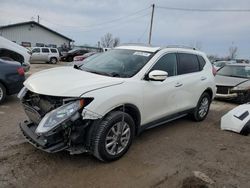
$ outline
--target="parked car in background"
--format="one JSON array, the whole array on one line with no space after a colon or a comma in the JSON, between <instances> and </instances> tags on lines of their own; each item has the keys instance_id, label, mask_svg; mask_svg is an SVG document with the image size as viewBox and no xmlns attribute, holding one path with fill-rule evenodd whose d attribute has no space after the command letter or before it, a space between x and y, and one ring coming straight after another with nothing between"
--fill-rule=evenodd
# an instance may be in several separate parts
<instances>
[{"instance_id":1,"label":"parked car in background","mask_svg":"<svg viewBox=\"0 0 250 188\"><path fill-rule=\"evenodd\" d=\"M218 71L219 69L223 67L227 64L237 63L236 62L236 61L231 60L229 61L216 61L211 64L213 64L215 69Z\"/></svg>"},{"instance_id":2,"label":"parked car in background","mask_svg":"<svg viewBox=\"0 0 250 188\"><path fill-rule=\"evenodd\" d=\"M15 94L19 92L23 86L23 83L25 79L24 69L20 64L19 62L12 61L8 61L1 59L0 60L0 104L4 101L7 95L11 95Z\"/></svg>"},{"instance_id":3,"label":"parked car in background","mask_svg":"<svg viewBox=\"0 0 250 188\"><path fill-rule=\"evenodd\" d=\"M240 103L243 103L250 102L250 64L240 64L236 63L238 64L227 64L217 72L216 79L216 83L217 89L216 98L228 99L235 100Z\"/></svg>"},{"instance_id":4,"label":"parked car in background","mask_svg":"<svg viewBox=\"0 0 250 188\"><path fill-rule=\"evenodd\" d=\"M78 56L83 55L89 52L88 50L82 49L73 49L69 51L61 57L61 60L64 61L71 62L73 61L75 56Z\"/></svg>"},{"instance_id":5,"label":"parked car in background","mask_svg":"<svg viewBox=\"0 0 250 188\"><path fill-rule=\"evenodd\" d=\"M33 62L36 61L42 61L48 63L56 64L60 59L60 57L58 49L54 48L42 47L35 47L33 48L32 49L31 61Z\"/></svg>"},{"instance_id":6,"label":"parked car in background","mask_svg":"<svg viewBox=\"0 0 250 188\"><path fill-rule=\"evenodd\" d=\"M24 69L25 72L29 71L30 67L30 58L31 54L29 50L9 40L5 38L0 36L0 58L6 60L19 62Z\"/></svg>"},{"instance_id":7,"label":"parked car in background","mask_svg":"<svg viewBox=\"0 0 250 188\"><path fill-rule=\"evenodd\" d=\"M75 60L69 64L71 65L69 66L75 66L73 65L81 66L85 63L96 57L102 53L93 52L89 52L91 53L86 53L84 56L83 54L84 58L81 57L83 56L79 56L82 58L78 58L74 57L76 58L76 60ZM78 60L77 59L83 59L81 60L76 61ZM79 57L78 55L77 57Z\"/></svg>"},{"instance_id":8,"label":"parked car in background","mask_svg":"<svg viewBox=\"0 0 250 188\"><path fill-rule=\"evenodd\" d=\"M73 60L76 61L82 61L88 57L89 57L97 53L98 52L87 52L89 53L85 53L84 55L75 56Z\"/></svg>"},{"instance_id":9,"label":"parked car in background","mask_svg":"<svg viewBox=\"0 0 250 188\"><path fill-rule=\"evenodd\" d=\"M139 134L144 130L154 127L184 116L190 114L195 121L201 121L205 119L209 111L210 104L216 93L215 80L211 64L204 53L195 50L180 48L166 48L142 46L121 46L101 54L79 67L60 67L34 74L25 81L23 90L18 94L29 120L21 123L20 127L26 139L39 149L49 152L55 152L67 150L72 154L89 152L102 161L111 161L119 159L127 152L133 140L134 136Z\"/></svg>"}]
</instances>

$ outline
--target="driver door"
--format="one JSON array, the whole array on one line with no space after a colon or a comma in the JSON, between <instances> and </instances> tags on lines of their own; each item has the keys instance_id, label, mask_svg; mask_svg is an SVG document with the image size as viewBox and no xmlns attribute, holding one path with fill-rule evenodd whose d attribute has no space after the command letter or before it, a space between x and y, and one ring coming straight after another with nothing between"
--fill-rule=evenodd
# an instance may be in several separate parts
<instances>
[{"instance_id":1,"label":"driver door","mask_svg":"<svg viewBox=\"0 0 250 188\"><path fill-rule=\"evenodd\" d=\"M160 58L152 67L149 72L156 70L160 70L168 72L168 77L163 81L155 81L151 80L145 81L144 86L144 102L143 104L145 115L143 124L149 123L151 122L175 113L178 112L178 103L184 99L179 98L180 92L181 92L180 85L178 85L177 72L177 57L176 53L167 53Z\"/></svg>"}]
</instances>

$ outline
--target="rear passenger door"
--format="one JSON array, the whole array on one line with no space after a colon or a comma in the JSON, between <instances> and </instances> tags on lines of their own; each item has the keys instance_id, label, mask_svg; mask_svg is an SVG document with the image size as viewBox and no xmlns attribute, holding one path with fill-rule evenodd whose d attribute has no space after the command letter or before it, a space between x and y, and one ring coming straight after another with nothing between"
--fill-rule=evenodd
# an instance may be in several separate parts
<instances>
[{"instance_id":1,"label":"rear passenger door","mask_svg":"<svg viewBox=\"0 0 250 188\"><path fill-rule=\"evenodd\" d=\"M49 48L42 48L41 59L43 61L47 61L45 62L49 61L48 56L49 58L49 52L50 54Z\"/></svg>"},{"instance_id":2,"label":"rear passenger door","mask_svg":"<svg viewBox=\"0 0 250 188\"><path fill-rule=\"evenodd\" d=\"M176 87L180 87L181 93L179 93L179 97L186 100L180 100L182 101L178 103L178 109L182 111L190 109L195 107L201 94L204 87L200 86L204 85L201 80L206 79L203 75L202 68L204 68L200 64L197 55L188 53L180 52L176 54L178 55L177 81Z\"/></svg>"}]
</instances>

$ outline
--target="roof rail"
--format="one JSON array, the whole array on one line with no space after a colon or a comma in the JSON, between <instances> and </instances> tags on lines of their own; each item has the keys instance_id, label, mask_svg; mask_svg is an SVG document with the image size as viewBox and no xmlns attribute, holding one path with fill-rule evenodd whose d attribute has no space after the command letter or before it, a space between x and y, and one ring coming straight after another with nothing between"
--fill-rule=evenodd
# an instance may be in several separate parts
<instances>
[{"instance_id":1,"label":"roof rail","mask_svg":"<svg viewBox=\"0 0 250 188\"><path fill-rule=\"evenodd\" d=\"M168 48L182 48L195 50L197 49L194 47L182 45L169 45L165 47Z\"/></svg>"},{"instance_id":2,"label":"roof rail","mask_svg":"<svg viewBox=\"0 0 250 188\"><path fill-rule=\"evenodd\" d=\"M117 46L133 46L131 45L141 46L154 47L152 45L143 43L123 43Z\"/></svg>"}]
</instances>

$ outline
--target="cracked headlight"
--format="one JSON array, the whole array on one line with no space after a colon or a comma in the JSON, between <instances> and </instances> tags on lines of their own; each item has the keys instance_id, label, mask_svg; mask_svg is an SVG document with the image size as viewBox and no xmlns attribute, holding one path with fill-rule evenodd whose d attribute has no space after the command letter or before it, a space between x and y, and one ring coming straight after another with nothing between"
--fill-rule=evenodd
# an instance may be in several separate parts
<instances>
[{"instance_id":1,"label":"cracked headlight","mask_svg":"<svg viewBox=\"0 0 250 188\"><path fill-rule=\"evenodd\" d=\"M58 108L53 110L44 116L40 123L39 124L35 132L39 135L47 132L53 129L63 122L71 117L80 109L84 106L84 99L83 99L72 102L70 102Z\"/></svg>"}]
</instances>

